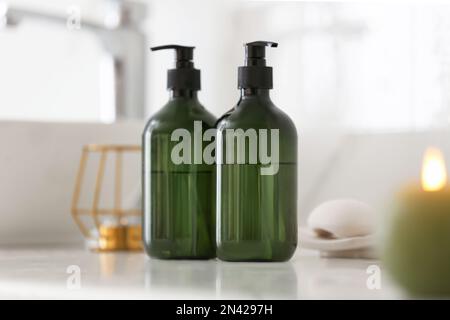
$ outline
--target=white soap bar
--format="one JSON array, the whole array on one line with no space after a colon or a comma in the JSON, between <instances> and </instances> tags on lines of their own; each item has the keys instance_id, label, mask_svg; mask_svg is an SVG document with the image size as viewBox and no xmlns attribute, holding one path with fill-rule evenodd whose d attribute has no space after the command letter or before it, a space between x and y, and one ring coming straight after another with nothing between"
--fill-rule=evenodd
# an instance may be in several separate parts
<instances>
[{"instance_id":1,"label":"white soap bar","mask_svg":"<svg viewBox=\"0 0 450 320\"><path fill-rule=\"evenodd\" d=\"M313 210L308 218L307 224L309 229L315 232L318 237L340 239L364 236L375 233L375 217L374 210L369 206L363 202L351 199L338 199L324 202Z\"/></svg>"}]
</instances>

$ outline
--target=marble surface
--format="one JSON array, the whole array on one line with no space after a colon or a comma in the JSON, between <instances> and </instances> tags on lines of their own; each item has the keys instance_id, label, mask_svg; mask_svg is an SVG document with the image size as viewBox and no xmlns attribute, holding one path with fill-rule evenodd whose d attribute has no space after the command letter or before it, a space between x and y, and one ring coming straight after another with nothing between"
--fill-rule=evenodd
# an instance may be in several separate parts
<instances>
[{"instance_id":1,"label":"marble surface","mask_svg":"<svg viewBox=\"0 0 450 320\"><path fill-rule=\"evenodd\" d=\"M214 260L206 261L165 261L147 258L143 253L93 253L81 248L1 248L0 253L0 298L7 299L25 298L52 299L179 299L352 299L390 299L403 298L399 290L389 282L381 267L381 289L369 289L367 283L369 276L368 267L380 263L375 260L337 259L321 258L312 252L299 250L290 262L282 263L231 263ZM74 286L70 265L80 269L80 287Z\"/></svg>"}]
</instances>

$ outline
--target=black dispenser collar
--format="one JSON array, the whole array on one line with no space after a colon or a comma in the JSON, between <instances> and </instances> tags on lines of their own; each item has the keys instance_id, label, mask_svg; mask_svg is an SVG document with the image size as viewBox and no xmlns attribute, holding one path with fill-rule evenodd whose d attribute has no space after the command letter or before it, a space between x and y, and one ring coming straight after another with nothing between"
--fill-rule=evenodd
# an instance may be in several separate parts
<instances>
[{"instance_id":1,"label":"black dispenser collar","mask_svg":"<svg viewBox=\"0 0 450 320\"><path fill-rule=\"evenodd\" d=\"M256 41L244 44L245 48L245 66L238 67L238 89L245 89L249 88L260 89L273 89L273 82L272 67L266 66L265 51L266 47L276 47L279 45L275 42L263 41Z\"/></svg>"},{"instance_id":2,"label":"black dispenser collar","mask_svg":"<svg viewBox=\"0 0 450 320\"><path fill-rule=\"evenodd\" d=\"M167 88L173 90L190 90L197 91L201 89L200 70L194 68L193 57L193 51L195 47L190 46L172 45L165 45L161 46L153 47L150 49L153 51L168 49L175 49L175 56L176 60L175 69L169 69L168 72L167 84Z\"/></svg>"}]
</instances>

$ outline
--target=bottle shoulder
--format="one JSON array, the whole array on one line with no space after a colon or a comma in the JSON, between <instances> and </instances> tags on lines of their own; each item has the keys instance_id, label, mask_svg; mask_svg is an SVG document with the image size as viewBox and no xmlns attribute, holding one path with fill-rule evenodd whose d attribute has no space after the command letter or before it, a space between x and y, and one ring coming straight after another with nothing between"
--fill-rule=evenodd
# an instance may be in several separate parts
<instances>
[{"instance_id":1,"label":"bottle shoulder","mask_svg":"<svg viewBox=\"0 0 450 320\"><path fill-rule=\"evenodd\" d=\"M290 117L283 111L270 101L266 101L262 103L255 101L242 101L217 124L218 131L219 130L238 128L246 129L250 128L259 129L278 129L286 134L297 135L297 131L294 123Z\"/></svg>"},{"instance_id":2,"label":"bottle shoulder","mask_svg":"<svg viewBox=\"0 0 450 320\"><path fill-rule=\"evenodd\" d=\"M201 121L203 127L208 128L215 127L216 117L207 110L198 100L184 99L176 99L168 102L148 120L144 132L151 131L171 131L178 128L184 128L189 130L194 127L194 121Z\"/></svg>"}]
</instances>

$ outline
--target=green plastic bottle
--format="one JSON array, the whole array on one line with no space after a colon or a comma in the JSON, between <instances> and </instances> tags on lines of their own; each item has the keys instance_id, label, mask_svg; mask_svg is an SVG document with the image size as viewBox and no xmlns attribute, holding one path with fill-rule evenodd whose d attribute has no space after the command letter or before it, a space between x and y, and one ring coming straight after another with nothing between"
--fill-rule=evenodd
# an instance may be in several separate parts
<instances>
[{"instance_id":1,"label":"green plastic bottle","mask_svg":"<svg viewBox=\"0 0 450 320\"><path fill-rule=\"evenodd\" d=\"M203 161L186 161L182 163L174 161L172 153L179 142L173 135L175 130L181 130L194 138L197 133L199 124L202 131L213 128L217 119L203 107L197 97L197 93L200 89L200 70L195 69L193 63L193 47L188 47L176 45L153 47L151 50L174 49L176 53L176 68L168 71L168 81L167 87L170 92L170 99L166 105L149 120L143 133L143 170L142 174L143 196L143 238L145 249L149 256L165 259L207 259L215 257L215 163L207 164ZM204 148L202 140L199 145L193 142L189 152L195 153L195 149Z\"/></svg>"},{"instance_id":2,"label":"green plastic bottle","mask_svg":"<svg viewBox=\"0 0 450 320\"><path fill-rule=\"evenodd\" d=\"M289 117L274 105L270 98L269 91L272 87L272 68L266 66L265 51L266 46L277 47L276 43L260 41L245 44L246 52L245 66L238 68L238 86L241 91L241 97L234 109L223 116L217 126L217 255L221 260L232 261L285 261L291 258L297 246L297 134L295 126Z\"/></svg>"}]
</instances>

